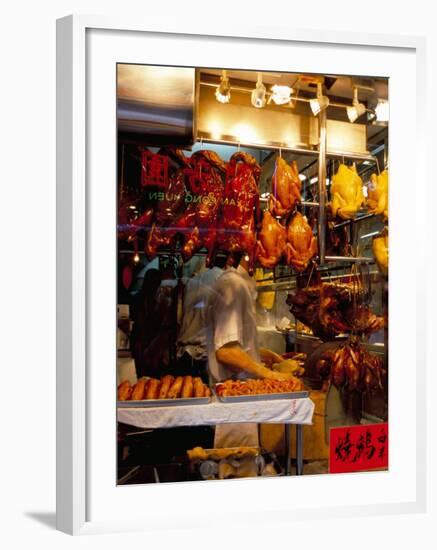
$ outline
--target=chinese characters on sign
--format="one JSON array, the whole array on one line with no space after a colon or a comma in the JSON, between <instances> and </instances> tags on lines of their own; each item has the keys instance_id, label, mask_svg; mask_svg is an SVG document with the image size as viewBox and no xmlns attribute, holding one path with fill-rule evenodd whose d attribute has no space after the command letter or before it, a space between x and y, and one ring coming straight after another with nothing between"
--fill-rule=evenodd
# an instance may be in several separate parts
<instances>
[{"instance_id":1,"label":"chinese characters on sign","mask_svg":"<svg viewBox=\"0 0 437 550\"><path fill-rule=\"evenodd\" d=\"M164 155L155 154L147 150L142 150L142 175L141 182L143 187L152 186L164 189L167 189L168 185L168 157Z\"/></svg>"},{"instance_id":2,"label":"chinese characters on sign","mask_svg":"<svg viewBox=\"0 0 437 550\"><path fill-rule=\"evenodd\" d=\"M378 424L340 427L330 429L330 442L329 473L340 473L361 471L379 468L388 468L388 423Z\"/></svg>"}]
</instances>

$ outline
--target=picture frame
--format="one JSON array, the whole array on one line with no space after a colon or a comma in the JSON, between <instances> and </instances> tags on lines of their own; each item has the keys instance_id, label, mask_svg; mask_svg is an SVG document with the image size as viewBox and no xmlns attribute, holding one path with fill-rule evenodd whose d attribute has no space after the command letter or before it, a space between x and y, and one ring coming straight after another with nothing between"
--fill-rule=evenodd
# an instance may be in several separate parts
<instances>
[{"instance_id":1,"label":"picture frame","mask_svg":"<svg viewBox=\"0 0 437 550\"><path fill-rule=\"evenodd\" d=\"M95 269L97 261L111 270L114 260L114 242L110 235L103 246L96 247L104 229L114 225L114 200L110 186L94 186L98 169L104 178L115 170L114 145L103 152L95 149L100 134L110 135L115 116L115 94L93 89L97 55L107 56L97 61L102 82L111 77L115 54L121 61L178 65L175 45L188 66L203 66L209 52L195 47L192 41L221 45L225 67L233 48L234 59L256 50L252 64L261 63L263 50L276 70L283 65L287 49L294 48L315 73L317 52L329 52L330 60L323 56L317 61L334 72L350 63L351 52L362 51L360 71L362 75L366 55L371 59L377 53L392 82L399 82L396 66L390 66L390 56L404 57L406 66L414 68L409 84L414 83L414 98L404 124L415 137L416 181L425 182L422 140L425 119L423 93L425 78L425 39L421 37L326 32L322 33L290 28L267 28L235 25L225 33L211 23L181 28L174 24L159 25L119 18L73 15L57 21L57 528L71 535L164 527L171 521L174 526L200 526L220 521L220 508L232 513L239 509L233 502L239 498L241 509L239 520L250 521L265 517L321 518L329 516L424 512L426 501L426 457L425 289L417 277L415 289L404 305L404 318L410 318L408 330L402 323L396 301L405 282L405 274L395 272L402 265L402 247L415 246L418 266L424 255L423 246L417 246L413 237L425 227L413 202L392 191L391 204L395 214L392 221L391 250L393 327L389 353L401 373L410 372L407 363L414 362L415 369L408 382L392 378L390 382L390 472L329 476L331 479L311 478L252 481L203 485L117 488L112 467L102 468L102 455L110 463L115 462L114 436L115 406L113 400L115 384L110 354L114 352L112 345L105 356L100 346L111 334L111 321L99 323L115 305L114 287L104 285L96 294L99 277ZM406 179L395 163L405 152L396 117L406 99L406 92L394 87L391 109L394 122L390 137L392 177L399 179L399 189L406 189ZM409 207L414 217L414 231L408 236L400 220ZM100 395L96 389L102 362L107 374ZM161 48L139 48L142 39L146 37ZM400 354L399 343L406 334L410 334L410 342ZM98 94L101 112L91 122ZM408 414L402 412L402 398L408 394ZM323 484L319 501L304 496L315 494ZM370 494L363 494L361 480L364 476ZM325 498L329 491L336 492L329 507ZM208 57L219 58L220 52L211 48ZM96 167L96 162L106 157L108 165ZM183 509L189 491L190 513ZM291 489L292 481L295 500L285 498ZM359 488L353 499L349 494L353 486ZM377 486L381 488L378 497L370 492ZM121 48L114 54L108 44ZM148 507L137 507L146 498ZM114 499L114 506L102 506Z\"/></svg>"}]
</instances>

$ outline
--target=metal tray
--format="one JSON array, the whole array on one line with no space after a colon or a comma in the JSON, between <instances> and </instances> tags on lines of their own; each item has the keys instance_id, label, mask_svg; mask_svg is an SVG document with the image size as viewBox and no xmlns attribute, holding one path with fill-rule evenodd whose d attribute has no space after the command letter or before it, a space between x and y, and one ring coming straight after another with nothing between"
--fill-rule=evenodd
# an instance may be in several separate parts
<instances>
[{"instance_id":1,"label":"metal tray","mask_svg":"<svg viewBox=\"0 0 437 550\"><path fill-rule=\"evenodd\" d=\"M214 389L214 393L221 402L228 403L244 402L261 401L268 401L284 399L296 399L307 398L309 394L309 391L303 391L283 393L261 394L248 395L230 396L219 396Z\"/></svg>"},{"instance_id":2,"label":"metal tray","mask_svg":"<svg viewBox=\"0 0 437 550\"><path fill-rule=\"evenodd\" d=\"M207 404L211 402L211 396L206 397L190 398L161 399L157 399L129 401L117 401L117 408L141 408L164 407L176 406L193 405L200 405Z\"/></svg>"}]
</instances>

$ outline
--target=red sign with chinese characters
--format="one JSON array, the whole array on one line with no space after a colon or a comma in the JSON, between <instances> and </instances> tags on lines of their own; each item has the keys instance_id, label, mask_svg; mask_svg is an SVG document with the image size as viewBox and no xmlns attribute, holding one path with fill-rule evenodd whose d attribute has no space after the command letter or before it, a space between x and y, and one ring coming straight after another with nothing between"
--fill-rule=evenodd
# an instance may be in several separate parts
<instances>
[{"instance_id":1,"label":"red sign with chinese characters","mask_svg":"<svg viewBox=\"0 0 437 550\"><path fill-rule=\"evenodd\" d=\"M168 185L168 157L159 154L155 154L147 150L142 150L142 186L155 186L160 188L167 189Z\"/></svg>"},{"instance_id":2,"label":"red sign with chinese characters","mask_svg":"<svg viewBox=\"0 0 437 550\"><path fill-rule=\"evenodd\" d=\"M388 423L367 425L349 426L330 429L330 445L329 468L329 473L341 473L362 471L374 469L388 468Z\"/></svg>"}]
</instances>

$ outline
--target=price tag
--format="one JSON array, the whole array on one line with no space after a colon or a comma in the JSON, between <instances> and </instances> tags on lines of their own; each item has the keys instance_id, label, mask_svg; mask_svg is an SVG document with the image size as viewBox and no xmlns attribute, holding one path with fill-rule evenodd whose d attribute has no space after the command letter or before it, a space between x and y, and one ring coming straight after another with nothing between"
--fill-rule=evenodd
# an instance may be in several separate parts
<instances>
[{"instance_id":1,"label":"price tag","mask_svg":"<svg viewBox=\"0 0 437 550\"><path fill-rule=\"evenodd\" d=\"M388 423L340 427L330 429L330 440L329 473L341 473L363 471L374 469L383 469L388 467Z\"/></svg>"}]
</instances>

